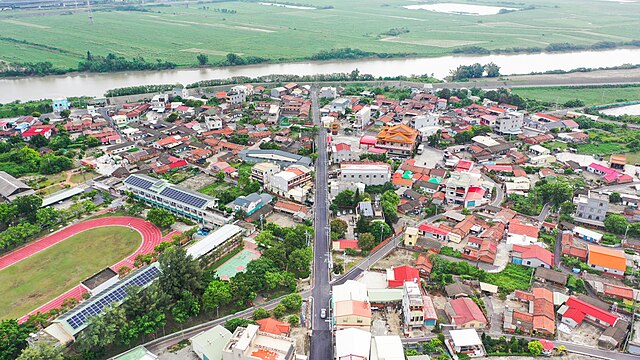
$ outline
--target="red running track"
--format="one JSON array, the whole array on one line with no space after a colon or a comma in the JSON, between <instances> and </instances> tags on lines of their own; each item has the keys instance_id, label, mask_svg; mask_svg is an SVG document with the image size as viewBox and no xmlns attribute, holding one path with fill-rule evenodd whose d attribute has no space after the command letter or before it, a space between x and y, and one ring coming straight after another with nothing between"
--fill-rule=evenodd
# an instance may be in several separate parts
<instances>
[{"instance_id":1,"label":"red running track","mask_svg":"<svg viewBox=\"0 0 640 360\"><path fill-rule=\"evenodd\" d=\"M151 253L154 249L154 247L163 241L171 239L171 236L179 232L173 232L163 238L159 229L154 225L142 219L130 217L109 217L91 220L79 223L68 227L40 239L0 257L0 270L5 268L29 257L74 235L93 228L105 226L128 226L138 231L142 237L142 242L139 248L133 254L111 267L116 271L121 267L125 265L133 268L133 263L137 255ZM78 286L66 292L39 308L29 313L32 314L39 312L44 313L52 309L60 307L65 298L72 297L79 299L86 290L78 284ZM29 315L27 315L19 320L21 322L25 321Z\"/></svg>"}]
</instances>

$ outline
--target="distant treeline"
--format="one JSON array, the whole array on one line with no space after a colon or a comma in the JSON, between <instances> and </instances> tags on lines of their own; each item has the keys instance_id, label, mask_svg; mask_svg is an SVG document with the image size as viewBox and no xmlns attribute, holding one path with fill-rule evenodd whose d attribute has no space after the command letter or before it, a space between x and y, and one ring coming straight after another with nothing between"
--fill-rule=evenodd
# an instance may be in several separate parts
<instances>
[{"instance_id":1,"label":"distant treeline","mask_svg":"<svg viewBox=\"0 0 640 360\"><path fill-rule=\"evenodd\" d=\"M640 64L624 64L619 66L606 67L592 68L577 68L569 70L551 70L543 72L533 72L529 73L530 75L551 74L563 74L579 72L589 72L603 70L620 70L635 69L640 68Z\"/></svg>"},{"instance_id":2,"label":"distant treeline","mask_svg":"<svg viewBox=\"0 0 640 360\"><path fill-rule=\"evenodd\" d=\"M0 119L5 118L17 116L24 116L31 115L34 113L38 113L43 114L52 112L53 110L51 105L52 101L50 100L38 100L36 101L29 101L24 103L17 101L5 104L0 104Z\"/></svg>"},{"instance_id":3,"label":"distant treeline","mask_svg":"<svg viewBox=\"0 0 640 360\"><path fill-rule=\"evenodd\" d=\"M112 97L133 95L151 93L170 91L179 86L174 84L163 84L161 85L150 85L136 86L120 88L109 90L105 93L105 97Z\"/></svg>"},{"instance_id":4,"label":"distant treeline","mask_svg":"<svg viewBox=\"0 0 640 360\"><path fill-rule=\"evenodd\" d=\"M552 43L545 47L516 47L501 49L494 49L490 50L479 46L469 46L453 49L451 53L458 54L472 54L476 55L499 54L533 53L550 52L564 52L613 49L621 47L640 47L640 40L634 40L626 42L600 41L590 45L583 45L567 43Z\"/></svg>"},{"instance_id":5,"label":"distant treeline","mask_svg":"<svg viewBox=\"0 0 640 360\"><path fill-rule=\"evenodd\" d=\"M110 53L106 56L93 55L91 52L87 52L87 56L85 60L81 61L78 66L78 71L99 72L111 72L131 70L157 70L172 69L176 67L176 64L158 59L154 62L149 62L141 57L135 57L130 60L120 56Z\"/></svg>"},{"instance_id":6,"label":"distant treeline","mask_svg":"<svg viewBox=\"0 0 640 360\"><path fill-rule=\"evenodd\" d=\"M0 72L0 77L38 76L51 75L57 75L66 73L73 70L71 69L54 68L51 62L45 61L47 62L37 62L33 63L29 62L17 63L11 63L4 67Z\"/></svg>"},{"instance_id":7,"label":"distant treeline","mask_svg":"<svg viewBox=\"0 0 640 360\"><path fill-rule=\"evenodd\" d=\"M392 28L386 31L381 33L381 35L388 36L397 36L405 33L409 33L411 31L407 28L405 27L402 27L398 28Z\"/></svg>"},{"instance_id":8,"label":"distant treeline","mask_svg":"<svg viewBox=\"0 0 640 360\"><path fill-rule=\"evenodd\" d=\"M215 66L231 66L246 65L264 63L269 61L269 59L255 56L248 56L244 57L234 53L228 53L225 59L216 63Z\"/></svg>"},{"instance_id":9,"label":"distant treeline","mask_svg":"<svg viewBox=\"0 0 640 360\"><path fill-rule=\"evenodd\" d=\"M402 57L406 57L413 54L407 53L382 53L370 52L357 49L347 48L341 48L339 49L334 49L326 51L321 51L308 57L311 60L325 60L348 59L357 59L373 57L384 58Z\"/></svg>"}]
</instances>

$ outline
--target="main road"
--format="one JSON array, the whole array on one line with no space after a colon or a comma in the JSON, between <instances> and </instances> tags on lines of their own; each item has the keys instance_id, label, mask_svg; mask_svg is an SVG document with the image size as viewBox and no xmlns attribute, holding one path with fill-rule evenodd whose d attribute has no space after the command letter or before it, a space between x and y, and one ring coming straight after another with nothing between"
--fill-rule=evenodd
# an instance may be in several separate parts
<instances>
[{"instance_id":1,"label":"main road","mask_svg":"<svg viewBox=\"0 0 640 360\"><path fill-rule=\"evenodd\" d=\"M320 309L327 309L326 319L330 318L329 310L330 302L329 265L331 261L329 243L328 201L327 146L327 136L326 131L320 122L317 87L313 87L311 93L313 124L319 128L316 140L318 156L316 161L314 214L315 218L314 226L315 230L313 275L313 284L312 295L313 299L312 316L312 325L310 355L310 359L331 359L333 355L331 324L325 319L320 318Z\"/></svg>"}]
</instances>

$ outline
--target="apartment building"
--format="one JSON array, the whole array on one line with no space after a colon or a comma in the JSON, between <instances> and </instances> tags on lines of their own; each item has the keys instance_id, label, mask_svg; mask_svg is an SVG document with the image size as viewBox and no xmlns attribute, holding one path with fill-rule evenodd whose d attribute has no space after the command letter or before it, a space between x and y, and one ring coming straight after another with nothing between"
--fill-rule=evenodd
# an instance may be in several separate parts
<instances>
[{"instance_id":1,"label":"apartment building","mask_svg":"<svg viewBox=\"0 0 640 360\"><path fill-rule=\"evenodd\" d=\"M447 203L464 205L471 188L480 188L483 182L480 174L467 172L452 172L449 178L446 179L445 196Z\"/></svg>"},{"instance_id":2,"label":"apartment building","mask_svg":"<svg viewBox=\"0 0 640 360\"><path fill-rule=\"evenodd\" d=\"M524 114L516 111L512 111L499 115L496 119L494 127L494 131L501 134L508 135L516 135L522 132L521 128L524 126Z\"/></svg>"},{"instance_id":3,"label":"apartment building","mask_svg":"<svg viewBox=\"0 0 640 360\"><path fill-rule=\"evenodd\" d=\"M233 220L231 217L227 217L217 212L217 199L170 183L165 180L153 178L145 175L137 174L128 176L124 181L124 190L132 193L134 197L141 200L154 207L165 209L177 215L191 219L201 224L211 226L220 226Z\"/></svg>"},{"instance_id":4,"label":"apartment building","mask_svg":"<svg viewBox=\"0 0 640 360\"><path fill-rule=\"evenodd\" d=\"M366 163L344 163L340 164L340 180L343 181L358 182L363 183L366 185L382 185L385 183L390 181L391 177L391 167L389 164L380 162L368 162Z\"/></svg>"},{"instance_id":5,"label":"apartment building","mask_svg":"<svg viewBox=\"0 0 640 360\"><path fill-rule=\"evenodd\" d=\"M418 283L413 281L405 281L403 287L403 292L402 307L405 327L410 330L414 328L421 328L424 324L424 306L423 297Z\"/></svg>"},{"instance_id":6,"label":"apartment building","mask_svg":"<svg viewBox=\"0 0 640 360\"><path fill-rule=\"evenodd\" d=\"M260 162L262 163L255 164L252 168L251 174L250 176L251 180L255 180L264 185L269 183L270 177L281 171L281 169L279 165L273 163L267 162Z\"/></svg>"},{"instance_id":7,"label":"apartment building","mask_svg":"<svg viewBox=\"0 0 640 360\"><path fill-rule=\"evenodd\" d=\"M574 219L578 222L594 226L604 227L604 221L608 211L609 203L608 196L594 192L589 191L587 195L580 194L574 199L574 203L576 206L576 211Z\"/></svg>"},{"instance_id":8,"label":"apartment building","mask_svg":"<svg viewBox=\"0 0 640 360\"><path fill-rule=\"evenodd\" d=\"M292 165L284 170L270 177L269 190L281 196L288 197L288 192L296 187L302 187L312 182L311 170L303 165Z\"/></svg>"}]
</instances>

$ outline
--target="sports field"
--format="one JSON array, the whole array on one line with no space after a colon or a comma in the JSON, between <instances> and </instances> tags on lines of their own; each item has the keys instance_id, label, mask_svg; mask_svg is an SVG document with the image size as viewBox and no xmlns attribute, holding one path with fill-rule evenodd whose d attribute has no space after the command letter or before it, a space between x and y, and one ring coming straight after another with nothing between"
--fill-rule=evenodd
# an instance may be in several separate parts
<instances>
[{"instance_id":1,"label":"sports field","mask_svg":"<svg viewBox=\"0 0 640 360\"><path fill-rule=\"evenodd\" d=\"M636 101L640 100L640 86L629 86L631 87L591 88L551 87L513 88L512 92L526 98L549 102L562 104L568 101L578 99L583 101L587 106L594 105L601 105L626 101Z\"/></svg>"},{"instance_id":2,"label":"sports field","mask_svg":"<svg viewBox=\"0 0 640 360\"><path fill-rule=\"evenodd\" d=\"M417 4L410 0L379 0L357 1L331 0L295 0L317 8L313 9L284 8L247 1L165 3L161 6L153 5L103 8L95 7L93 13L94 24L90 24L87 13L66 7L67 14L29 10L32 14L50 14L46 16L19 16L28 14L10 11L0 13L0 60L15 62L49 60L56 66L75 67L88 51L100 55L112 52L127 57L142 56L151 61L157 58L174 62L181 66L195 66L197 53L207 54L211 63L220 60L228 53L265 57L277 61L302 59L324 50L348 47L378 53L409 53L418 56L434 56L447 54L457 47L475 45L490 49L520 47L544 47L552 43L592 44L603 41L626 42L640 39L640 2L625 2L594 0L529 0L525 2L505 2L500 0L454 1L479 5L500 5L518 8L522 10L502 14L479 16L440 13L402 7Z\"/></svg>"},{"instance_id":3,"label":"sports field","mask_svg":"<svg viewBox=\"0 0 640 360\"><path fill-rule=\"evenodd\" d=\"M1 270L0 271L0 319L18 318L57 296L78 285L83 280L103 269L116 263L136 251L142 242L142 238L139 232L126 227L118 226L108 226L86 230Z\"/></svg>"}]
</instances>

